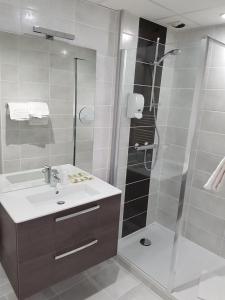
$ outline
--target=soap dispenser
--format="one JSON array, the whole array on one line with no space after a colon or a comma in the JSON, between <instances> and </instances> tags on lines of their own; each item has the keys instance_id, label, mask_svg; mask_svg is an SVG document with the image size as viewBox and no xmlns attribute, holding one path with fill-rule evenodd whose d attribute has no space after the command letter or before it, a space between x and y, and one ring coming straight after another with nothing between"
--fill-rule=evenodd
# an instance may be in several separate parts
<instances>
[{"instance_id":1,"label":"soap dispenser","mask_svg":"<svg viewBox=\"0 0 225 300\"><path fill-rule=\"evenodd\" d=\"M128 98L127 111L127 117L130 118L135 118L140 119L143 117L144 101L144 97L142 94L132 93L134 94L129 94Z\"/></svg>"}]
</instances>

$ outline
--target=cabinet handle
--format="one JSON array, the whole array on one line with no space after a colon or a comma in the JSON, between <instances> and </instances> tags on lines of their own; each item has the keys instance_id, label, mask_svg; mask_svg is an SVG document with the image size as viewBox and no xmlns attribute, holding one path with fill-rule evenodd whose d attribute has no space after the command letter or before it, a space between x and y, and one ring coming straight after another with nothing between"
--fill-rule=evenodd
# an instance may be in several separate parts
<instances>
[{"instance_id":1,"label":"cabinet handle","mask_svg":"<svg viewBox=\"0 0 225 300\"><path fill-rule=\"evenodd\" d=\"M68 256L74 254L83 250L94 245L98 243L98 240L95 240L85 245L70 251L57 256L55 256L55 260L58 260Z\"/></svg>"},{"instance_id":2,"label":"cabinet handle","mask_svg":"<svg viewBox=\"0 0 225 300\"><path fill-rule=\"evenodd\" d=\"M100 205L98 205L93 207L92 207L88 209L83 210L72 214L61 217L55 219L55 222L58 222L66 220L77 216L91 212L96 210L100 208Z\"/></svg>"}]
</instances>

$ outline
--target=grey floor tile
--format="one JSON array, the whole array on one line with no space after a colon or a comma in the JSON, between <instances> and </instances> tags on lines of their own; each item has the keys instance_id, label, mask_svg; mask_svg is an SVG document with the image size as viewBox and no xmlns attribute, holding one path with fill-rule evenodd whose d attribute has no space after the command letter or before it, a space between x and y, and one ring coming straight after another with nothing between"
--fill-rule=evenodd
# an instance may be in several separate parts
<instances>
[{"instance_id":1,"label":"grey floor tile","mask_svg":"<svg viewBox=\"0 0 225 300\"><path fill-rule=\"evenodd\" d=\"M79 300L112 300L105 292L100 290L88 279L87 279L79 282L71 288L63 293L58 295L60 300L70 300L74 299Z\"/></svg>"},{"instance_id":2,"label":"grey floor tile","mask_svg":"<svg viewBox=\"0 0 225 300\"><path fill-rule=\"evenodd\" d=\"M12 293L9 293L6 297L7 300L18 300L18 299L14 292L10 292ZM0 300L1 300L1 299L0 298Z\"/></svg>"},{"instance_id":3,"label":"grey floor tile","mask_svg":"<svg viewBox=\"0 0 225 300\"><path fill-rule=\"evenodd\" d=\"M1 285L0 286L0 297L5 296L5 297L9 294L13 292L13 291L12 287L8 281L6 282Z\"/></svg>"},{"instance_id":4,"label":"grey floor tile","mask_svg":"<svg viewBox=\"0 0 225 300\"><path fill-rule=\"evenodd\" d=\"M103 290L108 294L115 300L125 294L130 290L140 284L140 281L122 267L118 264L118 263L114 262L113 263L107 266L100 271L92 274L89 274L89 276L92 281L99 290Z\"/></svg>"},{"instance_id":5,"label":"grey floor tile","mask_svg":"<svg viewBox=\"0 0 225 300\"><path fill-rule=\"evenodd\" d=\"M164 300L161 298L157 295L151 290L149 288L142 284L140 284L140 285L131 290L123 296L118 299L121 300Z\"/></svg>"},{"instance_id":6,"label":"grey floor tile","mask_svg":"<svg viewBox=\"0 0 225 300\"><path fill-rule=\"evenodd\" d=\"M80 274L74 276L70 278L64 280L50 287L56 294L58 294L70 289L71 288L76 284L81 281L86 279L86 275L84 273L80 273Z\"/></svg>"},{"instance_id":7,"label":"grey floor tile","mask_svg":"<svg viewBox=\"0 0 225 300\"><path fill-rule=\"evenodd\" d=\"M155 295L151 290L146 287L135 277L125 269L117 262L113 259L109 260L91 268L84 272L61 282L33 296L26 299L27 300L160 300L161 298ZM7 278L1 276L4 272L0 265L0 300L18 300L10 285Z\"/></svg>"}]
</instances>

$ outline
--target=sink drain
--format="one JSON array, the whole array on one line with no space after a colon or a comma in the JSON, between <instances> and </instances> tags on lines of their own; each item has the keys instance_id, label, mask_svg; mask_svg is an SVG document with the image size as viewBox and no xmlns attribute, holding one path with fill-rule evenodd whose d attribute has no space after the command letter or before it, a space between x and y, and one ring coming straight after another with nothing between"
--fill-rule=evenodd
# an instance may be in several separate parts
<instances>
[{"instance_id":1,"label":"sink drain","mask_svg":"<svg viewBox=\"0 0 225 300\"><path fill-rule=\"evenodd\" d=\"M60 205L66 204L65 203L65 201L58 201L57 204Z\"/></svg>"}]
</instances>

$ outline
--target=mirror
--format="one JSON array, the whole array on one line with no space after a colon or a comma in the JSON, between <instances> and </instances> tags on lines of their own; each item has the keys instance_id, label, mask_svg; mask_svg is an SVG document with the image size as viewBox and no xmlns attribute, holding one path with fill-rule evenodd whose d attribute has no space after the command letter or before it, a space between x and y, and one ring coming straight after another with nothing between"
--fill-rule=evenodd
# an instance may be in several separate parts
<instances>
[{"instance_id":1,"label":"mirror","mask_svg":"<svg viewBox=\"0 0 225 300\"><path fill-rule=\"evenodd\" d=\"M0 80L1 102L0 171L1 175L0 186L1 190L8 189L12 186L16 189L21 187L27 182L34 184L43 184L43 178L41 170L45 164L53 166L65 164L72 164L88 171L92 171L94 111L96 80L96 51L72 45L62 40L48 40L44 38L31 35L22 35L0 32L1 82ZM18 119L18 113L13 120L18 102L24 111L24 105L29 107L29 118ZM49 115L42 114L38 116L37 112L40 108L37 103L43 108L43 103L47 104ZM31 105L36 114L31 113Z\"/></svg>"}]
</instances>

